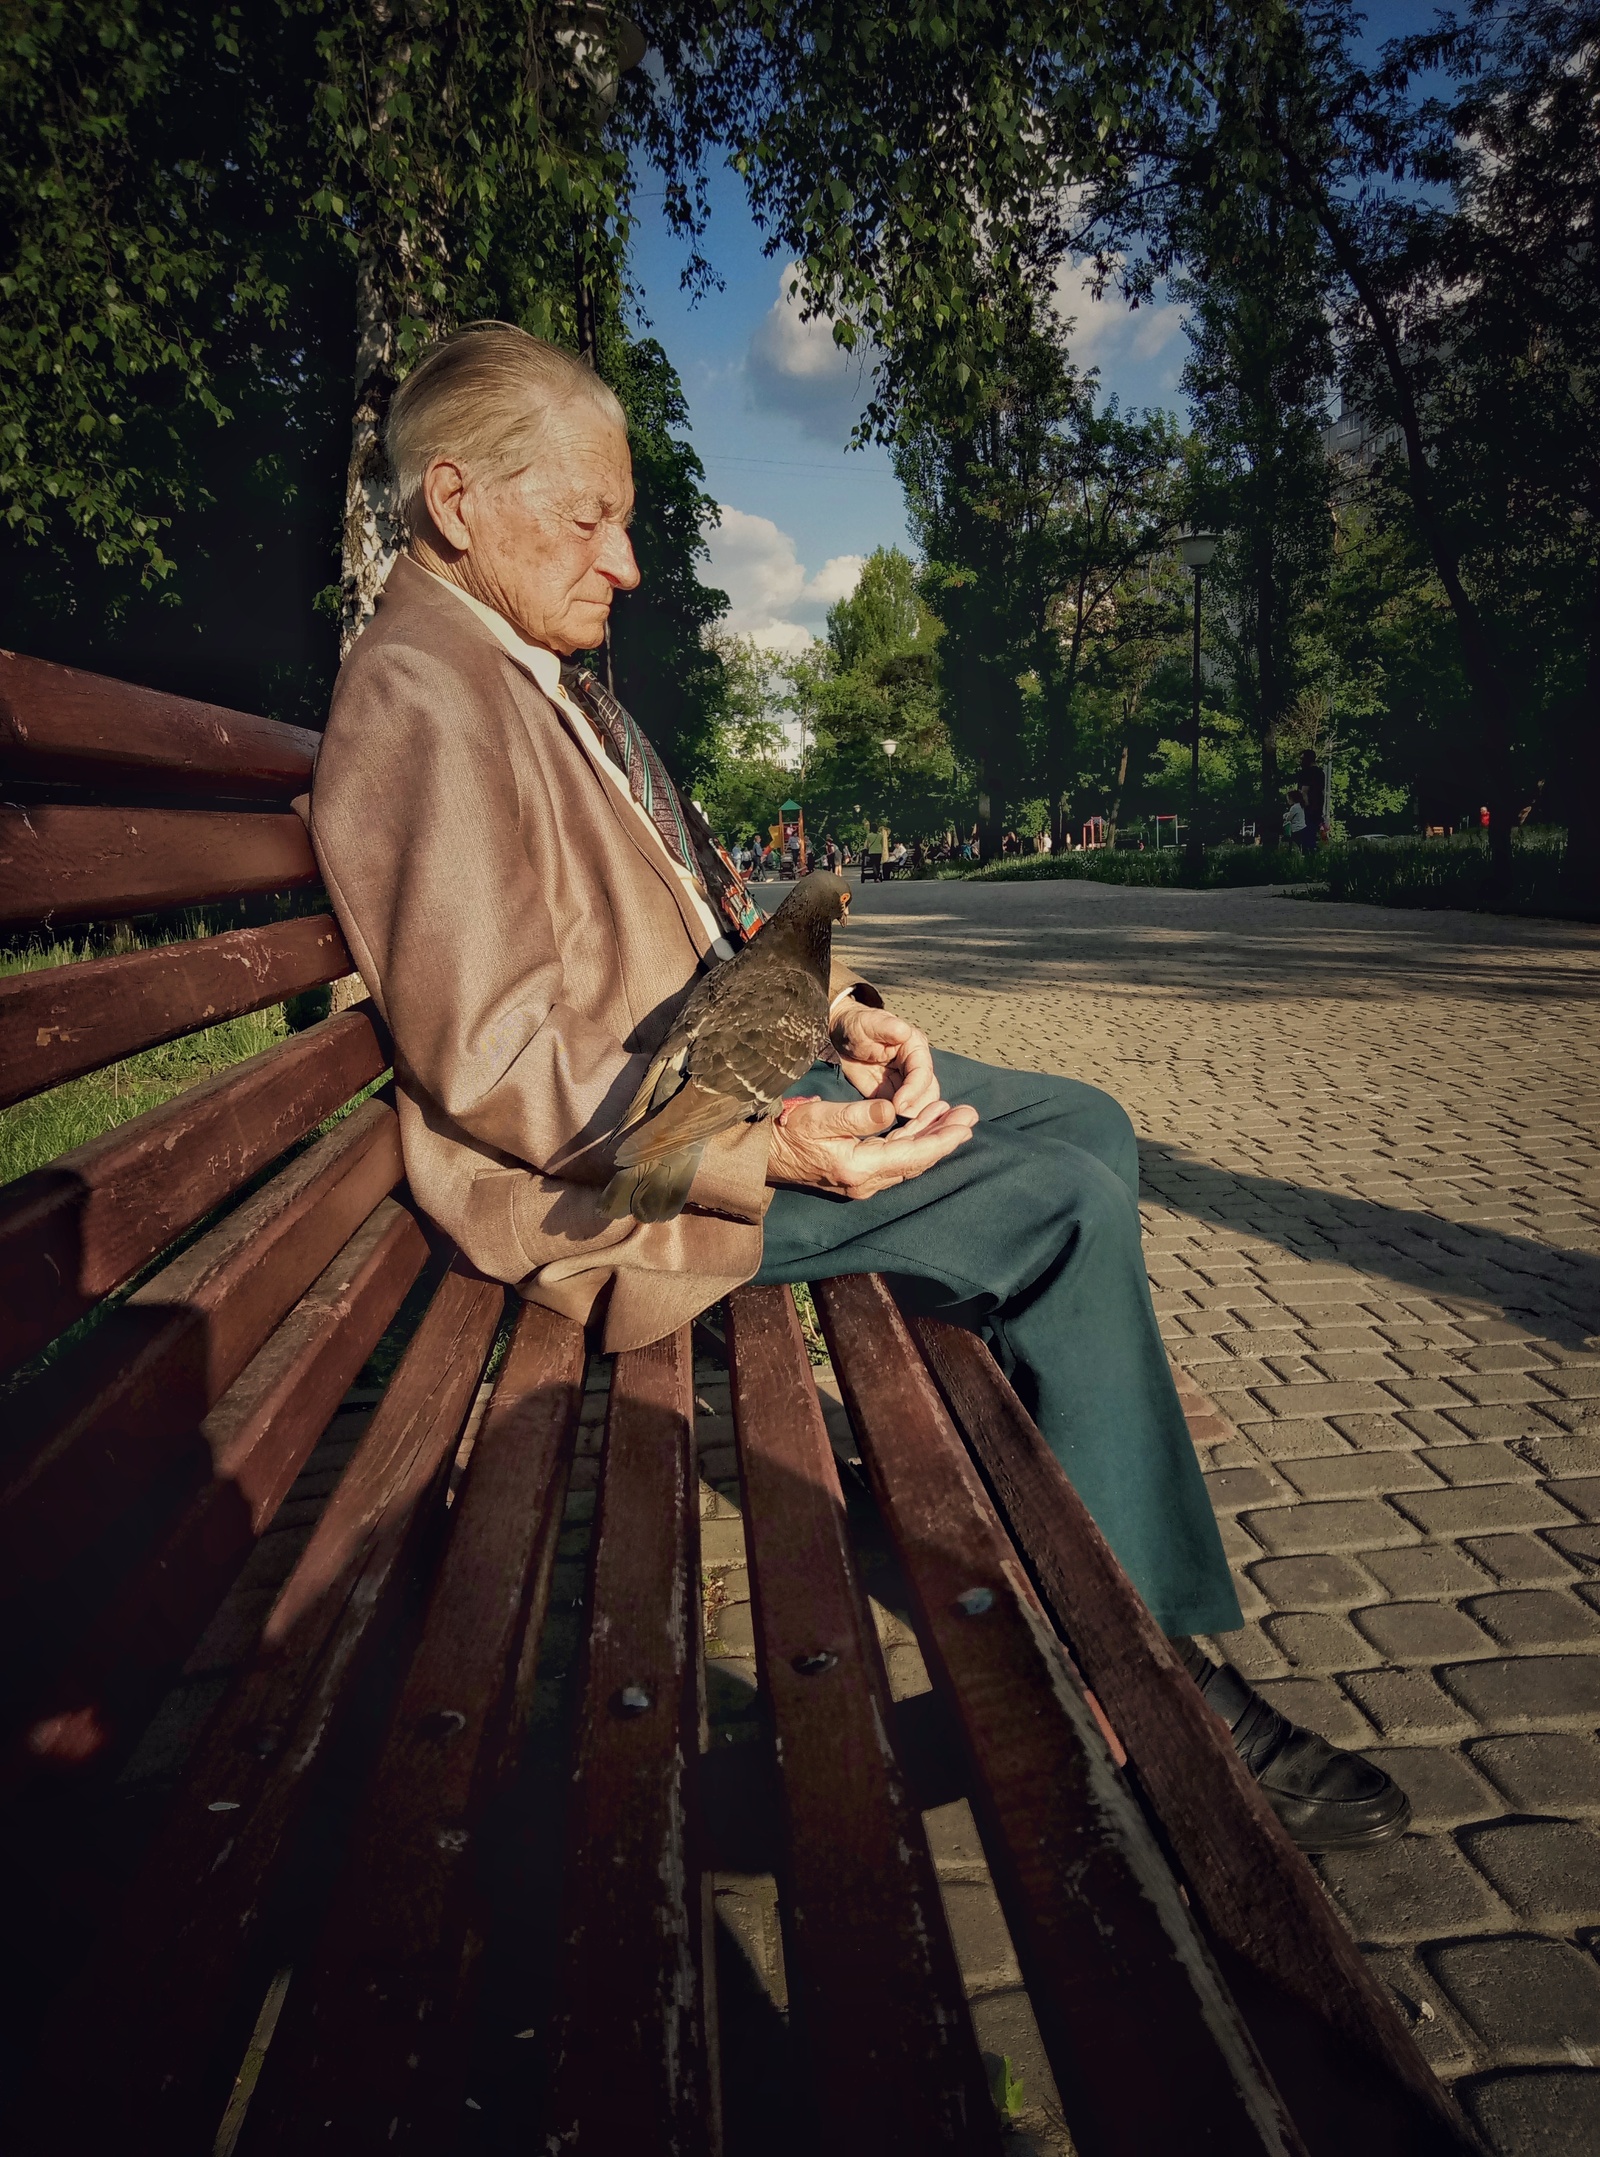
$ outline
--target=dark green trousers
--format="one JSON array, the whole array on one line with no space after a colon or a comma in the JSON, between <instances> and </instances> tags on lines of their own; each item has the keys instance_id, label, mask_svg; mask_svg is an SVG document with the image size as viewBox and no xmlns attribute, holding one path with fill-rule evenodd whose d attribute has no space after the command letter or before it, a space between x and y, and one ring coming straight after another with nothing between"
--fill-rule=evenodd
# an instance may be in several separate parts
<instances>
[{"instance_id":1,"label":"dark green trousers","mask_svg":"<svg viewBox=\"0 0 1600 2157\"><path fill-rule=\"evenodd\" d=\"M777 1190L767 1215L761 1282L792 1282L865 1271L887 1274L907 1307L981 1330L1154 1616L1169 1634L1225 1632L1243 1620L1160 1339L1140 1245L1137 1144L1126 1112L1106 1093L1067 1078L1014 1072L935 1051L943 1097L975 1106L982 1118L967 1145L920 1177L860 1202L785 1188ZM838 1069L820 1063L790 1090L839 1101L858 1098Z\"/></svg>"}]
</instances>

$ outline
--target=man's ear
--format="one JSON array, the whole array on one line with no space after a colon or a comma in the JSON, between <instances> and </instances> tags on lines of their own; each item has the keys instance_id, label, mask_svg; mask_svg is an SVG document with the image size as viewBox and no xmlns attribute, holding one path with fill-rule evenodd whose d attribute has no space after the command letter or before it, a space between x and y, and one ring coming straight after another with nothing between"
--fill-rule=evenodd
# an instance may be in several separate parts
<instances>
[{"instance_id":1,"label":"man's ear","mask_svg":"<svg viewBox=\"0 0 1600 2157\"><path fill-rule=\"evenodd\" d=\"M471 530L464 514L464 499L467 489L467 477L460 465L450 460L441 458L431 462L424 473L421 492L429 521L445 549L462 554L471 552Z\"/></svg>"}]
</instances>

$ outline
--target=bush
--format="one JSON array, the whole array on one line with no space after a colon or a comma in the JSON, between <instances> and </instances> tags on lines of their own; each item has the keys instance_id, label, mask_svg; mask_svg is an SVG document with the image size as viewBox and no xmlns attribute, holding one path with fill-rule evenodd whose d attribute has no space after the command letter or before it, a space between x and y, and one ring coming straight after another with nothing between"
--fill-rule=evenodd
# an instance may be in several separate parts
<instances>
[{"instance_id":1,"label":"bush","mask_svg":"<svg viewBox=\"0 0 1600 2157\"><path fill-rule=\"evenodd\" d=\"M1326 850L1308 859L1299 848L1229 846L1207 849L1200 877L1185 876L1183 852L1178 848L1142 852L1110 848L1008 858L964 873L975 881L1032 881L1073 879L1138 886L1208 888L1305 882L1325 876Z\"/></svg>"},{"instance_id":2,"label":"bush","mask_svg":"<svg viewBox=\"0 0 1600 2157\"><path fill-rule=\"evenodd\" d=\"M1502 901L1494 896L1492 863L1487 841L1475 837L1348 842L1328 850L1326 873L1328 899L1402 907L1443 908L1549 915L1567 913L1559 888L1564 845L1561 839L1538 832L1517 838L1513 845L1511 893Z\"/></svg>"}]
</instances>

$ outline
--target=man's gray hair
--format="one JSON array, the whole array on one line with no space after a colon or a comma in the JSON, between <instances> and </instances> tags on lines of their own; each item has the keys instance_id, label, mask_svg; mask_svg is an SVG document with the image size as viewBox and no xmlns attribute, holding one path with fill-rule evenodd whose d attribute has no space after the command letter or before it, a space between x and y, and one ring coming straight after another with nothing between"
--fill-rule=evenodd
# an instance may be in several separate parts
<instances>
[{"instance_id":1,"label":"man's gray hair","mask_svg":"<svg viewBox=\"0 0 1600 2157\"><path fill-rule=\"evenodd\" d=\"M549 416L564 407L584 402L625 428L623 408L592 368L574 354L502 321L484 320L468 325L430 347L396 391L386 425L385 446L397 486L401 515L408 529L415 530L425 472L439 457L456 461L475 480L509 477L534 463Z\"/></svg>"}]
</instances>

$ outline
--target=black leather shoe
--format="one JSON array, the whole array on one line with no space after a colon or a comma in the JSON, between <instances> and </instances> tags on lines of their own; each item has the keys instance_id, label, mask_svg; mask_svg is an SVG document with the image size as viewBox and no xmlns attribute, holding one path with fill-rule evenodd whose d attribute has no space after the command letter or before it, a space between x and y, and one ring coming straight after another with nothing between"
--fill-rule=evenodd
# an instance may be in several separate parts
<instances>
[{"instance_id":1,"label":"black leather shoe","mask_svg":"<svg viewBox=\"0 0 1600 2157\"><path fill-rule=\"evenodd\" d=\"M1400 1836L1410 1821L1411 1807L1403 1791L1383 1770L1360 1756L1339 1750L1281 1715L1230 1666L1215 1664L1195 1641L1173 1642L1206 1701L1230 1729L1236 1751L1298 1848L1314 1853L1369 1846Z\"/></svg>"}]
</instances>

